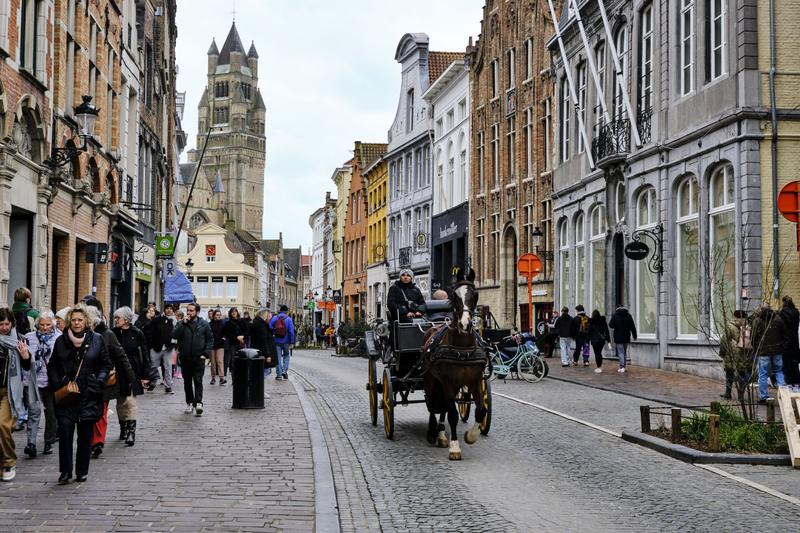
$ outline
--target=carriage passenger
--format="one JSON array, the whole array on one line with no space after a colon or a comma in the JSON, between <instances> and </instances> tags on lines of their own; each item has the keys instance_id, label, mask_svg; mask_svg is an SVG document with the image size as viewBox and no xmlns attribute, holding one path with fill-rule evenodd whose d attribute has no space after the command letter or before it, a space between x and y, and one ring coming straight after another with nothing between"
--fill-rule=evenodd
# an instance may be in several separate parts
<instances>
[{"instance_id":1,"label":"carriage passenger","mask_svg":"<svg viewBox=\"0 0 800 533\"><path fill-rule=\"evenodd\" d=\"M449 309L432 312L428 314L428 320L431 322L443 322L452 316L452 311ZM445 290L439 289L434 292L432 296L432 300L439 300L444 301L449 300L449 295Z\"/></svg>"},{"instance_id":2,"label":"carriage passenger","mask_svg":"<svg viewBox=\"0 0 800 533\"><path fill-rule=\"evenodd\" d=\"M389 312L389 317L392 322L398 320L401 322L408 323L412 322L414 318L420 318L425 309L425 300L420 290L413 282L413 271L410 269L401 269L399 280L389 288L387 299L387 305Z\"/></svg>"}]
</instances>

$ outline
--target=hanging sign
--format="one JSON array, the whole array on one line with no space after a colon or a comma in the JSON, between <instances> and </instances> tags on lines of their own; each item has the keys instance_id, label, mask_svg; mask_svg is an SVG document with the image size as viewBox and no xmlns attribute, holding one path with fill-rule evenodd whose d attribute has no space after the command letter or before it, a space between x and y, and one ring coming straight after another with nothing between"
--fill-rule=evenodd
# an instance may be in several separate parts
<instances>
[{"instance_id":1,"label":"hanging sign","mask_svg":"<svg viewBox=\"0 0 800 533\"><path fill-rule=\"evenodd\" d=\"M646 243L639 241L632 241L625 246L624 250L625 256L632 260L638 261L646 258L650 251Z\"/></svg>"},{"instance_id":2,"label":"hanging sign","mask_svg":"<svg viewBox=\"0 0 800 533\"><path fill-rule=\"evenodd\" d=\"M174 254L175 245L174 236L170 234L158 234L156 238L156 254L158 258L168 258L173 256Z\"/></svg>"}]
</instances>

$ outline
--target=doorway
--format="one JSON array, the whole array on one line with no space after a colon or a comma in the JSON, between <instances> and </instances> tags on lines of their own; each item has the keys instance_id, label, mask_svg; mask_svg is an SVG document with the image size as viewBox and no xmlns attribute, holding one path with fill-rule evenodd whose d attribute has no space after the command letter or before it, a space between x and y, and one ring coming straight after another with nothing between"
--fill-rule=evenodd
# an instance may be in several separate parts
<instances>
[{"instance_id":1,"label":"doorway","mask_svg":"<svg viewBox=\"0 0 800 533\"><path fill-rule=\"evenodd\" d=\"M501 274L501 292L503 299L503 322L506 327L518 327L517 320L517 306L518 302L517 293L518 284L517 261L517 238L516 233L513 227L509 227L505 232L501 254L501 263L502 267Z\"/></svg>"},{"instance_id":2,"label":"doorway","mask_svg":"<svg viewBox=\"0 0 800 533\"><path fill-rule=\"evenodd\" d=\"M615 308L620 305L627 305L626 299L625 280L625 266L624 243L624 235L621 233L616 233L613 241L614 257L614 285L613 292L614 298L613 307Z\"/></svg>"}]
</instances>

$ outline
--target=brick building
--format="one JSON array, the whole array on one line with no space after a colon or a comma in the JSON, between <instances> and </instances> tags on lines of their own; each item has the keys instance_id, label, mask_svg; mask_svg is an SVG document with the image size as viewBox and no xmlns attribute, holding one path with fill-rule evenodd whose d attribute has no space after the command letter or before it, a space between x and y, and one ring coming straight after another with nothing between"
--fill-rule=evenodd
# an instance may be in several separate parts
<instances>
[{"instance_id":1,"label":"brick building","mask_svg":"<svg viewBox=\"0 0 800 533\"><path fill-rule=\"evenodd\" d=\"M385 310L384 299L388 292L388 263L386 259L387 249L387 223L388 171L385 159L382 156L363 170L367 192L367 298L366 309L367 317L378 318L383 318Z\"/></svg>"},{"instance_id":2,"label":"brick building","mask_svg":"<svg viewBox=\"0 0 800 533\"><path fill-rule=\"evenodd\" d=\"M20 287L30 287L34 305L45 306L49 304L48 284L48 204L52 199L49 184L50 172L44 163L49 156L52 114L50 98L53 90L53 58L47 53L52 45L53 1L23 2L16 0L2 0L0 4L0 302L13 303L13 292Z\"/></svg>"},{"instance_id":3,"label":"brick building","mask_svg":"<svg viewBox=\"0 0 800 533\"><path fill-rule=\"evenodd\" d=\"M536 252L535 235L543 234L542 252L551 247L552 136L551 132L552 84L546 41L553 33L546 2L529 2L519 3L490 0L484 5L481 33L476 43L467 48L467 63L470 70L471 129L470 240L469 252L483 304L501 327L526 328L528 321L527 286L517 273L516 263L521 253ZM534 281L534 312L538 324L552 312L552 269L545 259L546 271Z\"/></svg>"},{"instance_id":4,"label":"brick building","mask_svg":"<svg viewBox=\"0 0 800 533\"><path fill-rule=\"evenodd\" d=\"M364 305L366 304L367 282L366 270L367 264L367 189L365 179L365 171L376 160L385 154L387 145L380 143L364 143L356 140L352 165L352 176L350 183L343 235L344 241L343 254L343 303L345 320L352 320L365 317Z\"/></svg>"}]
</instances>

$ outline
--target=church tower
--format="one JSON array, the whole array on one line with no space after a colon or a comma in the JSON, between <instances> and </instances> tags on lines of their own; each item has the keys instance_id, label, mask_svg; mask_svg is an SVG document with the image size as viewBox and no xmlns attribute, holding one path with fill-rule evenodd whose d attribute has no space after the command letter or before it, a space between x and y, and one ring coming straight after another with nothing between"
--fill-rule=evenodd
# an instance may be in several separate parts
<instances>
[{"instance_id":1,"label":"church tower","mask_svg":"<svg viewBox=\"0 0 800 533\"><path fill-rule=\"evenodd\" d=\"M196 150L189 152L190 161L196 162L199 158L209 128L212 129L202 166L203 174L218 183L225 192L222 200L227 221L233 221L237 229L246 230L258 238L262 238L262 225L266 144L265 133L265 105L258 87L258 54L253 43L246 53L234 22L220 51L214 39L207 53L208 59L207 85L198 104L198 130Z\"/></svg>"}]
</instances>

